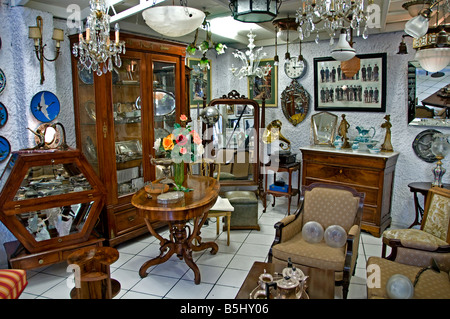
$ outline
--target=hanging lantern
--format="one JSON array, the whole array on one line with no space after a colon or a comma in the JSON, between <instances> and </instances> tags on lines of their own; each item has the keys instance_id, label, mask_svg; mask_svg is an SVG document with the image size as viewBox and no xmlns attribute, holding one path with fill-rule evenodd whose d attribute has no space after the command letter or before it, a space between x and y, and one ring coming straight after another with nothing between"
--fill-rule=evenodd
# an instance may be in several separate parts
<instances>
[{"instance_id":1,"label":"hanging lantern","mask_svg":"<svg viewBox=\"0 0 450 319\"><path fill-rule=\"evenodd\" d=\"M242 22L259 23L264 22L271 21L277 16L279 7L281 6L281 0L231 0L229 5L234 19Z\"/></svg>"}]
</instances>

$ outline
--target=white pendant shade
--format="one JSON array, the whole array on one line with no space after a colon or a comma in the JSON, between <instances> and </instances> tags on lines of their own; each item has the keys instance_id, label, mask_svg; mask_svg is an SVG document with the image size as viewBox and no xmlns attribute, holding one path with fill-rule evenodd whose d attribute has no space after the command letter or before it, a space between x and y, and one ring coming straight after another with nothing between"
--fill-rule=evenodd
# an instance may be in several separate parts
<instances>
[{"instance_id":1,"label":"white pendant shade","mask_svg":"<svg viewBox=\"0 0 450 319\"><path fill-rule=\"evenodd\" d=\"M419 38L423 36L427 33L429 25L429 19L421 15L419 15L409 20L405 25L405 30L404 28L405 33L406 33L414 38Z\"/></svg>"},{"instance_id":2,"label":"white pendant shade","mask_svg":"<svg viewBox=\"0 0 450 319\"><path fill-rule=\"evenodd\" d=\"M170 37L180 37L188 34L194 31L201 26L205 18L205 14L203 11L193 8L181 6L160 6L156 7L152 7L142 12L143 17L147 25L155 31L163 35Z\"/></svg>"},{"instance_id":3,"label":"white pendant shade","mask_svg":"<svg viewBox=\"0 0 450 319\"><path fill-rule=\"evenodd\" d=\"M299 32L296 30L281 30L277 32L277 38L282 41L287 42L288 38L288 33L289 35L289 42L291 43L298 39L299 37Z\"/></svg>"},{"instance_id":4,"label":"white pendant shade","mask_svg":"<svg viewBox=\"0 0 450 319\"><path fill-rule=\"evenodd\" d=\"M356 55L356 51L350 45L346 39L346 33L341 33L339 39L339 41L336 46L331 52L331 55L335 60L340 61L346 61L351 59Z\"/></svg>"},{"instance_id":5,"label":"white pendant shade","mask_svg":"<svg viewBox=\"0 0 450 319\"><path fill-rule=\"evenodd\" d=\"M415 59L420 62L421 67L425 70L429 72L437 72L443 69L450 64L450 47L444 48L434 48L418 50L416 53Z\"/></svg>"}]
</instances>

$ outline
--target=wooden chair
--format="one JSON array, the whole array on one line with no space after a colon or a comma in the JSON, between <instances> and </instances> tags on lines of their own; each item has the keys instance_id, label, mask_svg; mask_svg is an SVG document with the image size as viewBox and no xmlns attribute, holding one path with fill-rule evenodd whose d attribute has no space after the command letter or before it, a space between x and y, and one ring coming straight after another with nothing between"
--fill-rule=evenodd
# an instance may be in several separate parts
<instances>
[{"instance_id":1,"label":"wooden chair","mask_svg":"<svg viewBox=\"0 0 450 319\"><path fill-rule=\"evenodd\" d=\"M286 217L275 225L276 232L275 239L269 251L269 261L276 264L287 265L289 257L293 264L309 276L310 298L334 298L335 285L343 287L343 299L347 298L350 279L356 266L361 226L361 219L365 194L361 193L350 187L323 183L314 183L308 186L303 186L300 199L300 203L295 213ZM303 226L310 221L319 222L325 231L330 225L339 225L347 232L346 242L343 247L335 248L328 245L323 238L319 243L311 243L305 240L302 235Z\"/></svg>"},{"instance_id":2,"label":"wooden chair","mask_svg":"<svg viewBox=\"0 0 450 319\"><path fill-rule=\"evenodd\" d=\"M214 205L208 212L208 217L216 218L216 232L218 236L220 229L220 217L227 217L227 244L229 247L230 241L230 233L231 215L235 208L232 206L227 198L223 198L219 196ZM199 171L198 175L214 177L219 181L220 177L220 164L208 159L203 159L198 162L193 162L189 163L189 173L193 175L195 165L199 165Z\"/></svg>"},{"instance_id":3,"label":"wooden chair","mask_svg":"<svg viewBox=\"0 0 450 319\"><path fill-rule=\"evenodd\" d=\"M435 259L441 269L447 272L450 271L450 190L438 187L432 187L428 192L424 210L424 215L422 220L420 229L393 229L384 231L382 237L382 257L387 259L406 264L425 267L431 265L431 260ZM386 247L391 246L391 254L386 258Z\"/></svg>"}]
</instances>

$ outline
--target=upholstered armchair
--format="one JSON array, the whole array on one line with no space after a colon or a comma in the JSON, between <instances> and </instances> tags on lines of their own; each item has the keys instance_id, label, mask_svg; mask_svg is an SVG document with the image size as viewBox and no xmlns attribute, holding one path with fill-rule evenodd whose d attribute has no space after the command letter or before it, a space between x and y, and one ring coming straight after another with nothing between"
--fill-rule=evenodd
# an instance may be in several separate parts
<instances>
[{"instance_id":1,"label":"upholstered armchair","mask_svg":"<svg viewBox=\"0 0 450 319\"><path fill-rule=\"evenodd\" d=\"M367 295L368 299L386 299L390 297L387 291L387 281L394 275L400 274L407 277L413 284L415 283L414 290L413 299L450 299L450 273L440 269L437 270L432 267L428 267L408 265L378 257L372 255L367 262Z\"/></svg>"},{"instance_id":2,"label":"upholstered armchair","mask_svg":"<svg viewBox=\"0 0 450 319\"><path fill-rule=\"evenodd\" d=\"M393 229L384 231L382 237L383 244L382 249L382 257L386 258L386 246L391 247L391 253L387 258L403 264L424 267L431 265L432 258L436 261L440 269L446 272L450 272L450 190L433 186L428 192L424 210L424 214L420 229Z\"/></svg>"},{"instance_id":3,"label":"upholstered armchair","mask_svg":"<svg viewBox=\"0 0 450 319\"><path fill-rule=\"evenodd\" d=\"M321 298L321 294L316 290L324 285L323 280L320 270L324 270L327 275L325 286L329 287L323 298L334 298L334 285L343 286L343 299L347 298L349 284L356 265L360 234L363 205L365 194L357 191L351 187L320 183L315 183L308 186L303 186L299 205L295 213L286 217L275 225L276 232L275 239L269 252L269 262L286 265L289 257L295 266L301 269L309 277L311 290ZM304 239L302 232L304 225L311 221L318 222L325 230L332 225L339 225L345 230L347 239L343 247L335 248L327 244L324 239L316 243L312 243ZM311 286L316 280L322 280L313 290Z\"/></svg>"}]
</instances>

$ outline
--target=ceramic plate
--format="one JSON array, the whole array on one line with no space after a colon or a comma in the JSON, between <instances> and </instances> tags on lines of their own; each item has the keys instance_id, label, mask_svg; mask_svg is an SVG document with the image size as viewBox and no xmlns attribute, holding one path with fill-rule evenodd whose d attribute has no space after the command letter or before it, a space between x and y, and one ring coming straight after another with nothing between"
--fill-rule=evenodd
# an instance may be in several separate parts
<instances>
[{"instance_id":1,"label":"ceramic plate","mask_svg":"<svg viewBox=\"0 0 450 319\"><path fill-rule=\"evenodd\" d=\"M8 113L6 107L0 101L0 128L2 128L6 123L8 119Z\"/></svg>"},{"instance_id":2,"label":"ceramic plate","mask_svg":"<svg viewBox=\"0 0 450 319\"><path fill-rule=\"evenodd\" d=\"M442 132L432 129L427 130L423 131L417 135L413 142L412 146L415 153L419 158L426 162L432 163L437 161L436 157L431 151L431 143L433 139L433 135L436 133L440 133Z\"/></svg>"},{"instance_id":3,"label":"ceramic plate","mask_svg":"<svg viewBox=\"0 0 450 319\"><path fill-rule=\"evenodd\" d=\"M0 95L3 92L6 86L6 77L2 69L0 69Z\"/></svg>"},{"instance_id":4,"label":"ceramic plate","mask_svg":"<svg viewBox=\"0 0 450 319\"><path fill-rule=\"evenodd\" d=\"M32 99L31 104L31 109L32 113L36 119L40 121L45 123L53 121L58 115L60 111L60 104L58 98L52 93L48 91L41 91L35 95Z\"/></svg>"},{"instance_id":5,"label":"ceramic plate","mask_svg":"<svg viewBox=\"0 0 450 319\"><path fill-rule=\"evenodd\" d=\"M86 69L84 69L78 73L79 77L84 84L86 84L90 85L94 83L94 79L93 72Z\"/></svg>"},{"instance_id":6,"label":"ceramic plate","mask_svg":"<svg viewBox=\"0 0 450 319\"><path fill-rule=\"evenodd\" d=\"M9 155L11 150L11 147L9 141L5 138L1 136L0 137L0 162L4 161Z\"/></svg>"}]
</instances>

